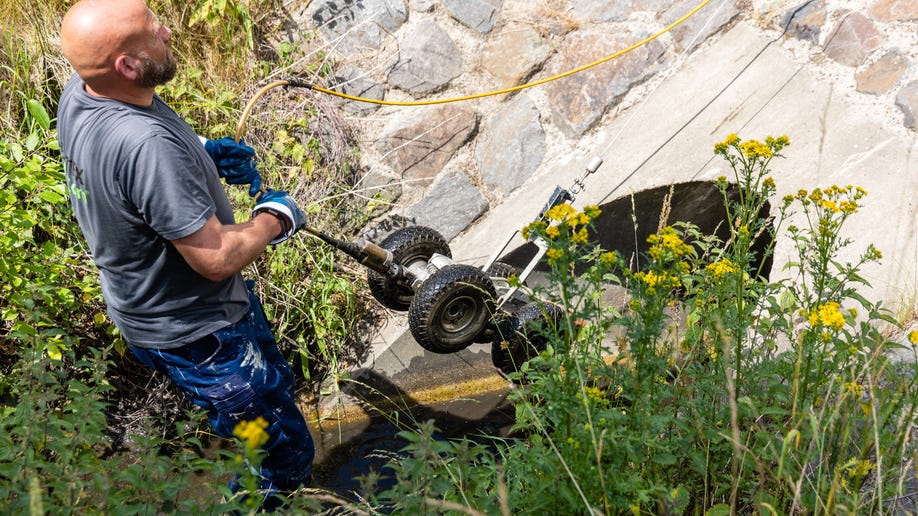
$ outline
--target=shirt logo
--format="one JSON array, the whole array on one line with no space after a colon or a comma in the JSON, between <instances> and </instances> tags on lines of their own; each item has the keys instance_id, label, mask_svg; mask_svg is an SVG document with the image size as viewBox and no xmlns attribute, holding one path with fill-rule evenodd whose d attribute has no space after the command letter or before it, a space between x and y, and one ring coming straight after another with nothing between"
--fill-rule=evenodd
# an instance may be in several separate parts
<instances>
[{"instance_id":1,"label":"shirt logo","mask_svg":"<svg viewBox=\"0 0 918 516\"><path fill-rule=\"evenodd\" d=\"M64 155L65 168L69 181L68 189L73 202L80 201L84 204L87 204L88 200L88 189L82 188L83 182L83 170L71 160Z\"/></svg>"}]
</instances>

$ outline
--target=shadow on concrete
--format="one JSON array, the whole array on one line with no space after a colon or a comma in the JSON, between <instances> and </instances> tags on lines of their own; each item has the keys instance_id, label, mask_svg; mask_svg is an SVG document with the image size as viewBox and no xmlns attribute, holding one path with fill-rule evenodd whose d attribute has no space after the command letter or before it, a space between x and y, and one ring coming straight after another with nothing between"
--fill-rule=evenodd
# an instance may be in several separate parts
<instances>
[{"instance_id":1,"label":"shadow on concrete","mask_svg":"<svg viewBox=\"0 0 918 516\"><path fill-rule=\"evenodd\" d=\"M495 438L506 438L515 416L513 405L507 399L508 389L440 402L435 405L423 404L382 375L372 370L364 370L358 379L343 384L342 389L368 416L348 425L329 418L312 427L317 452L314 467L314 477L317 485L352 500L355 492L362 495L359 477L375 472L381 476L376 488L380 491L394 484L393 472L387 467L393 460L397 461L408 441L397 435L402 430L414 430L420 422L433 421L437 429L434 439L450 439L467 438L480 443L490 443Z\"/></svg>"}]
</instances>

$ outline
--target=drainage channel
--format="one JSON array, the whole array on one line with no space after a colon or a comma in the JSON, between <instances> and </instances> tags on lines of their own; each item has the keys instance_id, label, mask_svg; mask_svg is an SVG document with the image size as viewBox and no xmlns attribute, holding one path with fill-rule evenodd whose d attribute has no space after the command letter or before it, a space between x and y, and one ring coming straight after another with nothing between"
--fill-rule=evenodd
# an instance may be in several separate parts
<instances>
[{"instance_id":1,"label":"drainage channel","mask_svg":"<svg viewBox=\"0 0 918 516\"><path fill-rule=\"evenodd\" d=\"M418 392L369 400L348 400L355 406L359 406L362 416L354 416L353 406L341 411L342 417L336 417L333 411L310 425L316 447L316 458L314 464L314 479L317 485L349 499L361 489L360 478L374 472L381 476L376 489L391 487L394 482L394 473L386 466L399 457L408 442L397 435L400 431L416 429L419 423L432 420L437 429L436 439L459 439L466 438L479 442L506 437L514 419L514 407L508 399L510 385L502 378L495 376Z\"/></svg>"}]
</instances>

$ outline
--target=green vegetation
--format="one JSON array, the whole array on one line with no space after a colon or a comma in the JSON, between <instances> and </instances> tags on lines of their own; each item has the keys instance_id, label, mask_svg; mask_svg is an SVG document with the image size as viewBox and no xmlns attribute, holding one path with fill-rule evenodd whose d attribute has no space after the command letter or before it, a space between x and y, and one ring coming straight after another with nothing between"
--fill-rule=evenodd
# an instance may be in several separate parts
<instances>
[{"instance_id":1,"label":"green vegetation","mask_svg":"<svg viewBox=\"0 0 918 516\"><path fill-rule=\"evenodd\" d=\"M164 386L158 397L173 400L177 408L160 420L146 416L143 428L115 439L121 429L110 427L120 412L146 412L144 381L122 381L123 375L138 374L117 332L107 318L96 272L70 210L54 119L59 94L72 72L56 45L61 16L72 2L1 1L3 33L0 43L0 316L0 412L3 416L0 443L0 511L62 514L181 513L221 513L232 509L255 510L250 499L231 499L226 484L234 474L248 475L242 456L219 449L225 445L200 430L207 427L198 411L190 411ZM151 1L151 7L173 30L173 49L182 65L180 75L159 93L203 135L214 138L235 135L244 102L275 72L315 74L329 71L320 54L308 54L309 39L286 45L284 55L263 52L284 19L278 2L205 1L190 7L186 1ZM327 247L304 236L270 250L244 274L253 279L281 339L281 346L315 387L327 376L337 373L358 344L355 329L368 304L352 271L341 270ZM264 96L248 122L244 139L256 149L266 186L290 191L309 209L310 225L346 238L354 228L339 221L366 219L342 195L354 180L355 153L335 111L317 111L299 97L276 91ZM227 187L238 208L237 219L245 220L253 203L242 188ZM296 503L305 508L312 502L305 498Z\"/></svg>"},{"instance_id":2,"label":"green vegetation","mask_svg":"<svg viewBox=\"0 0 918 516\"><path fill-rule=\"evenodd\" d=\"M730 201L727 178L718 181L732 222L727 243L684 224L662 225L649 240L650 250L634 271L616 254L589 243L587 228L598 213L594 206L579 212L564 204L549 211L549 221L531 224L525 232L548 239L554 289L544 296L566 308L568 315L549 335L548 350L521 366L517 378L522 387L512 392L517 405L516 437L487 447L469 442L445 442L432 439L432 426L404 434L410 445L395 467L398 483L371 500L405 514L449 508L469 514L621 514L714 514L753 513L874 514L908 512L914 476L915 445L911 436L918 400L914 354L918 331L909 336L912 361L891 363L888 352L904 346L885 337L877 328L895 323L882 307L858 295L860 267L881 255L870 245L856 264L839 263L835 255L852 242L840 236L845 222L857 212L864 190L850 186L803 191L784 199L775 221L765 217L764 204L776 188L768 167L789 142L786 137L744 141L732 134L714 150L731 165L742 194ZM787 281L769 282L759 274L762 254L753 243L764 234L766 243L793 211L799 209L808 225L788 228L799 256ZM603 293L610 288L626 290L626 306L605 306ZM617 329L617 354L603 348L605 335Z\"/></svg>"},{"instance_id":3,"label":"green vegetation","mask_svg":"<svg viewBox=\"0 0 918 516\"><path fill-rule=\"evenodd\" d=\"M679 222L660 226L638 268L589 242L587 229L598 213L592 206L580 213L562 205L550 212L550 222L528 226L527 233L551 241L552 290L541 293L569 314L548 334L549 348L519 368L515 436L487 444L436 439L430 423L403 434L410 443L392 467L398 482L382 490L368 477L363 500L347 501L311 489L294 497L294 511L340 504L360 513L565 514L892 513L910 510L905 496L914 488L916 389L914 334L910 335L911 362L890 362L888 352L903 345L880 331L897 324L883 307L859 295L861 266L881 258L879 250L866 246L859 264L839 263L838 251L852 244L841 231L865 192L850 186L802 191L781 201L774 219L766 218L764 204L776 191L768 169L789 143L786 137L744 141L733 135L714 147L736 174L719 182L732 225L726 242ZM257 510L252 498L231 497L225 483L238 473L241 485L251 485L250 465L259 461L257 420L241 427L229 451L205 433L197 410L146 423L115 446L111 418L119 389L124 347L105 315L96 273L69 210L53 117L59 93L70 72L54 43L60 17L70 2L0 1L5 23L0 50L0 299L0 511L61 514L214 513ZM243 104L261 84L283 72L322 75L330 70L321 53L308 53L309 40L279 44L275 54L264 41L280 28L284 16L276 2L160 0L150 5L172 28L182 73L160 93L204 136L234 135ZM367 302L354 271L343 267L325 246L302 237L271 250L249 270L288 353L299 360L312 385L345 365ZM248 124L245 140L257 149L267 185L292 192L308 205L312 225L342 236L355 231L368 215L342 195L355 178L355 156L337 113L279 89L264 96ZM785 228L798 252L787 280L773 283L762 277L760 266L774 235L793 212L807 223ZM628 294L626 306L608 306L603 294L614 287ZM242 189L229 189L243 219L252 203ZM617 350L605 348L610 331L617 336ZM731 184L741 187L737 201L726 193Z\"/></svg>"}]
</instances>

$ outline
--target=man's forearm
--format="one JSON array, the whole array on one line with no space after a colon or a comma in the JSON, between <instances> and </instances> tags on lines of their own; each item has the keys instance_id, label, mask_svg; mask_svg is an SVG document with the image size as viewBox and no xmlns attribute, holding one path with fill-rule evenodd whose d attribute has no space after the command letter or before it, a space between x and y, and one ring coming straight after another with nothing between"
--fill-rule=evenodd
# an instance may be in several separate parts
<instances>
[{"instance_id":1,"label":"man's forearm","mask_svg":"<svg viewBox=\"0 0 918 516\"><path fill-rule=\"evenodd\" d=\"M208 220L204 227L187 237L173 241L177 249L196 272L213 281L221 281L239 272L254 261L265 249L270 241L284 231L280 219L268 213L261 213L252 219L244 223L228 225L223 225L214 217Z\"/></svg>"}]
</instances>

